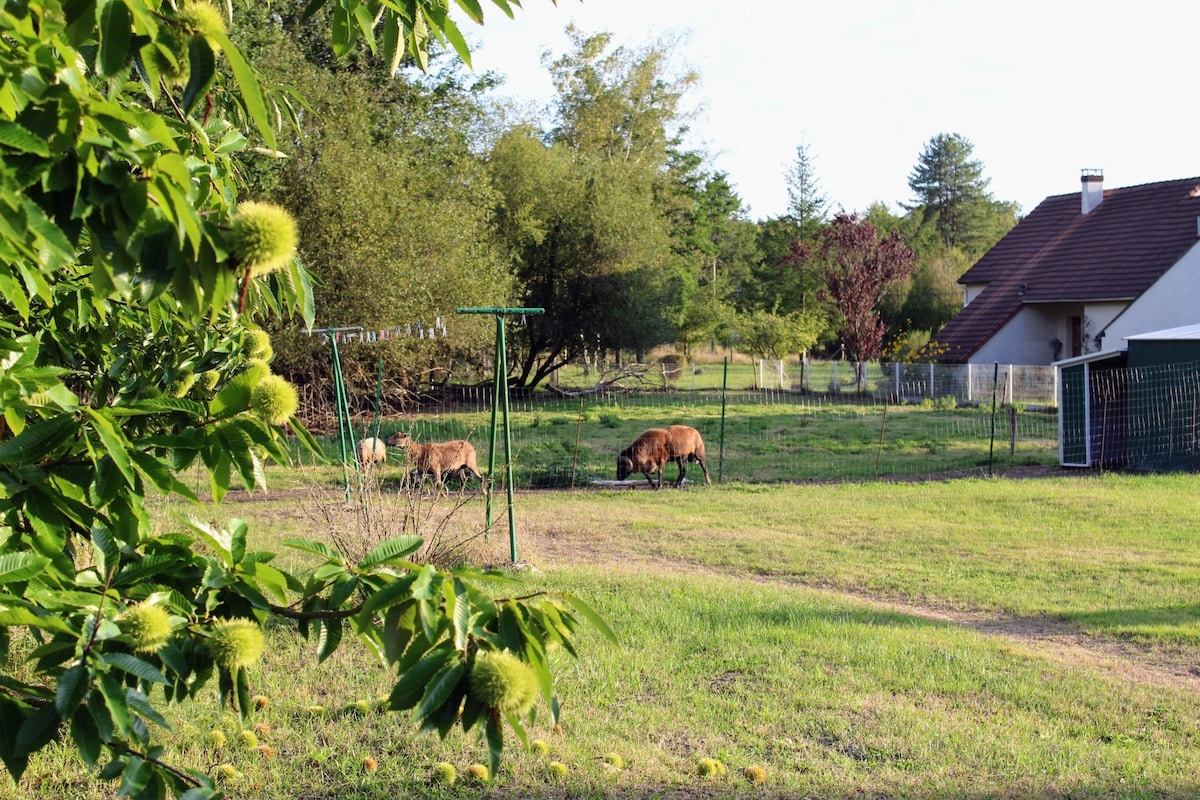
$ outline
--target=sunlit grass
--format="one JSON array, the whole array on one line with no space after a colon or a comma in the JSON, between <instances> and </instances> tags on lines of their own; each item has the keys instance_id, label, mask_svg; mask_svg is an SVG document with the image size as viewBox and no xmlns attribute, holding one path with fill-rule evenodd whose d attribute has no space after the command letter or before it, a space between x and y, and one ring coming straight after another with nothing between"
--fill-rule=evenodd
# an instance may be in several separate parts
<instances>
[{"instance_id":1,"label":"sunlit grass","mask_svg":"<svg viewBox=\"0 0 1200 800\"><path fill-rule=\"evenodd\" d=\"M437 786L427 780L433 764L447 760L461 774L485 753L474 737L416 738L408 717L379 713L376 702L393 678L350 640L324 664L316 664L316 647L283 626L270 631L270 651L253 676L252 691L266 699L247 724L218 708L215 686L205 700L170 712L167 760L211 773L226 763L237 773L226 785L233 796L250 798L687 797L857 798L1190 797L1200 791L1200 695L1183 683L1149 682L1037 650L1037 645L901 611L907 603L968 612L977 618L1039 621L1133 648L1198 656L1200 558L1194 545L1200 525L1200 477L1110 475L1040 481L974 480L891 484L735 485L684 490L522 493L516 498L517 546L538 571L520 573L520 592L549 588L572 591L593 605L619 633L618 646L584 628L578 661L555 655L563 713L560 732L543 712L528 733L549 749L537 755L512 737L496 784ZM257 549L277 550L289 536L323 537L319 525L280 484L324 483L333 473L306 469L284 475L271 468L274 495L204 511L206 517L247 519ZM37 757L22 784L0 798L112 798L63 745ZM503 564L510 543L505 523L497 526L482 557ZM477 496L459 511L468 530L482 523L484 498ZM702 778L697 765L701 758L719 759L727 775ZM754 789L740 774L750 764L766 769L766 785ZM339 491L326 488L310 502L344 503ZM551 760L565 765L564 778L549 773ZM303 564L285 550L280 557L293 569ZM622 769L605 762L608 752L622 756ZM256 733L257 748L242 740L243 729ZM210 732L221 731L226 743L216 748Z\"/></svg>"}]
</instances>

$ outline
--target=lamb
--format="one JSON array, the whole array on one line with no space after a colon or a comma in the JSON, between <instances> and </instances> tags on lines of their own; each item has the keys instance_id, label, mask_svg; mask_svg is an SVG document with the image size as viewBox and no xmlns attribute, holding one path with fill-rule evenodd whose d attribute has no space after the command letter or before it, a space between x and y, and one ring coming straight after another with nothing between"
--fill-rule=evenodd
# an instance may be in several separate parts
<instances>
[{"instance_id":1,"label":"lamb","mask_svg":"<svg viewBox=\"0 0 1200 800\"><path fill-rule=\"evenodd\" d=\"M652 428L641 433L630 446L624 449L617 458L617 480L622 481L635 472L642 472L652 488L661 489L664 466L670 458L669 444L670 434L666 429ZM657 486L651 477L655 473L659 474Z\"/></svg>"},{"instance_id":2,"label":"lamb","mask_svg":"<svg viewBox=\"0 0 1200 800\"><path fill-rule=\"evenodd\" d=\"M360 467L366 472L370 472L376 464L385 463L387 454L385 440L368 436L357 443L357 456Z\"/></svg>"},{"instance_id":3,"label":"lamb","mask_svg":"<svg viewBox=\"0 0 1200 800\"><path fill-rule=\"evenodd\" d=\"M679 468L679 474L675 483L676 487L682 486L685 474L685 463L689 461L695 461L699 463L705 475L706 484L711 485L711 479L705 463L705 445L699 432L693 427L682 425L672 425L667 428L669 435L668 447L670 460L675 461Z\"/></svg>"},{"instance_id":4,"label":"lamb","mask_svg":"<svg viewBox=\"0 0 1200 800\"><path fill-rule=\"evenodd\" d=\"M447 477L454 476L465 486L469 477L473 476L482 482L482 476L478 469L476 451L470 443L464 440L423 444L418 443L405 432L397 432L386 440L386 445L403 449L409 463L413 465L412 473L416 476L432 475L436 486L441 489Z\"/></svg>"}]
</instances>

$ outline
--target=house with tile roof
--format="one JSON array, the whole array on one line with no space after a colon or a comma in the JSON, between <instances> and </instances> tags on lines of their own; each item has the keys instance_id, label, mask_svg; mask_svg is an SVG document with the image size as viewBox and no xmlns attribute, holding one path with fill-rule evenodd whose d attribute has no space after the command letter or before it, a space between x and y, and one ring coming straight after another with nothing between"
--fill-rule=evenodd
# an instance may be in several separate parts
<instances>
[{"instance_id":1,"label":"house with tile roof","mask_svg":"<svg viewBox=\"0 0 1200 800\"><path fill-rule=\"evenodd\" d=\"M958 280L964 290L964 307L932 340L941 361L955 363L1046 365L1065 359L1110 350L1125 350L1128 336L1200 322L1200 177L1104 190L1102 173L1093 169L1083 171L1081 192L1047 197Z\"/></svg>"}]
</instances>

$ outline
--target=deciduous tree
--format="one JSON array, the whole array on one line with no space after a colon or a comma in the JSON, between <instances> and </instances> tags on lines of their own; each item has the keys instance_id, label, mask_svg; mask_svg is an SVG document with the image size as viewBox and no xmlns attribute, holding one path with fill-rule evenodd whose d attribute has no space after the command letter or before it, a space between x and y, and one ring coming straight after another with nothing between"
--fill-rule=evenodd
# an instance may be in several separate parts
<instances>
[{"instance_id":1,"label":"deciduous tree","mask_svg":"<svg viewBox=\"0 0 1200 800\"><path fill-rule=\"evenodd\" d=\"M555 714L547 644L572 645L579 619L601 620L568 594L542 593L519 599L488 596L477 572L444 570L406 560L422 544L412 536L389 540L355 562L317 541L289 541L320 565L314 572L292 573L253 546L245 522L216 523L187 514L163 531L148 509L147 493L164 493L200 502L182 471L200 470L217 501L237 479L254 491L263 486L264 460L287 461L286 428L315 450L316 444L295 420L295 390L270 371L270 351L254 328L275 312L313 321L309 278L293 257L297 230L282 208L241 198L243 166L256 157L238 120L252 126L269 158L280 146L262 84L229 33L221 8L202 1L125 0L103 3L44 1L0 6L0 436L0 664L33 653L0 681L0 762L18 781L33 754L62 738L124 797L158 800L170 793L192 800L222 796L209 775L169 761L160 739L163 703L194 699L215 683L222 703L244 717L252 713L251 672L264 647L264 626L296 623L317 642L317 658L330 656L348 631L398 671L389 706L414 710L418 727L445 735L455 726L483 731L495 767L506 727L523 724L509 697L473 690L469 677L481 654L504 651L526 666ZM441 37L466 53L443 1L421 0L400 4L337 0L333 5L335 50L372 41L392 64L407 54L424 65L430 37ZM461 10L480 18L480 4L460 0Z\"/></svg>"},{"instance_id":2,"label":"deciduous tree","mask_svg":"<svg viewBox=\"0 0 1200 800\"><path fill-rule=\"evenodd\" d=\"M547 63L558 91L555 122L546 137L520 127L499 138L490 157L493 178L500 197L496 207L499 231L512 259L521 304L546 309L513 333L514 350L519 353L516 384L535 385L588 348L645 350L672 339L682 292L681 263L671 237L670 192L669 151L678 134L681 95L695 81L692 75L673 76L669 71L669 44L660 42L640 50L612 45L610 33L588 35L570 26L571 50Z\"/></svg>"},{"instance_id":3,"label":"deciduous tree","mask_svg":"<svg viewBox=\"0 0 1200 800\"><path fill-rule=\"evenodd\" d=\"M879 303L888 289L914 272L916 268L915 254L899 233L894 232L881 237L875 228L851 215L839 214L820 234L811 254L798 252L797 258L813 258L824 279L823 293L830 303L835 314L834 329L849 358L860 366L858 377L859 387L863 382L862 365L879 355L887 328L878 311Z\"/></svg>"},{"instance_id":4,"label":"deciduous tree","mask_svg":"<svg viewBox=\"0 0 1200 800\"><path fill-rule=\"evenodd\" d=\"M642 169L620 160L583 158L561 143L546 145L533 132L516 130L500 138L490 156L493 180L500 196L496 217L500 235L509 248L519 286L520 305L544 308L545 314L528 317L512 336L517 364L516 385L537 385L560 366L581 357L585 349L645 349L669 339L673 332L663 311L671 251L668 230Z\"/></svg>"},{"instance_id":5,"label":"deciduous tree","mask_svg":"<svg viewBox=\"0 0 1200 800\"><path fill-rule=\"evenodd\" d=\"M305 119L294 139L294 150L268 180L259 180L271 196L293 212L305 234L298 252L314 278L317 327L363 326L368 330L411 330L413 334L340 350L349 397L374 397L377 361L399 387L471 377L467 365L491 362L494 331L481 317L455 315L460 306L507 306L512 297L512 277L493 233L491 208L495 198L483 160L475 153L470 135L485 113L481 100L492 84L489 78L478 82L464 74L457 59L446 53L430 58L431 74L416 77L411 67L389 80L379 80L383 66L364 55L334 59L315 45L317 20L301 21L300 7L288 15L266 6L242 13L259 23L253 28L256 59L265 76L286 83L305 99ZM329 368L327 348L317 338L280 328L274 332L288 343L279 349L278 370L298 382L317 383ZM416 330L432 329L440 317L449 335L418 337ZM370 384L355 386L354 377L361 376Z\"/></svg>"}]
</instances>

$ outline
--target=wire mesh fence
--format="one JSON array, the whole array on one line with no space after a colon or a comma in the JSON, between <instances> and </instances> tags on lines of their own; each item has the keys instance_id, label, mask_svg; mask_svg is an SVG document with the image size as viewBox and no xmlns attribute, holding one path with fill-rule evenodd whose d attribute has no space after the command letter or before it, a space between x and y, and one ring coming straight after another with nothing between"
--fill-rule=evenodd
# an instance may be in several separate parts
<instances>
[{"instance_id":1,"label":"wire mesh fence","mask_svg":"<svg viewBox=\"0 0 1200 800\"><path fill-rule=\"evenodd\" d=\"M681 388L668 377L635 377L597 389L581 372L569 387L561 376L554 387L534 392L515 391L510 394L508 424L513 485L522 488L612 486L617 455L644 429L682 423L697 428L706 443L707 465L714 481L764 483L930 476L954 472L997 473L1021 465L1056 465L1059 429L1054 412L1005 402L1003 391L976 405L962 405L953 394L917 399L902 398L889 391L883 369L872 368L870 389L859 391L816 392L789 388L746 388L756 378L743 368L732 380L722 364L708 365L693 377L710 383L718 372L722 383L741 388ZM503 415L494 410L491 386L446 388L427 394L405 414L376 417L366 412L355 415L353 429L357 436L386 436L403 429L419 442L467 439L475 446L483 473L497 474L507 465ZM328 418L329 412L308 400L303 414L314 420ZM332 431L321 439L336 462L341 447ZM832 382L833 365L820 365L825 372L810 369L809 379ZM387 469L402 469L403 454L392 451ZM675 480L675 467L667 466L667 481ZM702 473L688 471L689 482ZM493 437L492 416L498 423Z\"/></svg>"},{"instance_id":2,"label":"wire mesh fence","mask_svg":"<svg viewBox=\"0 0 1200 800\"><path fill-rule=\"evenodd\" d=\"M1200 466L1200 361L1133 368L1083 365L1064 370L1064 401L1062 419L1063 461L1068 464L1162 472L1177 471L1196 471Z\"/></svg>"}]
</instances>

